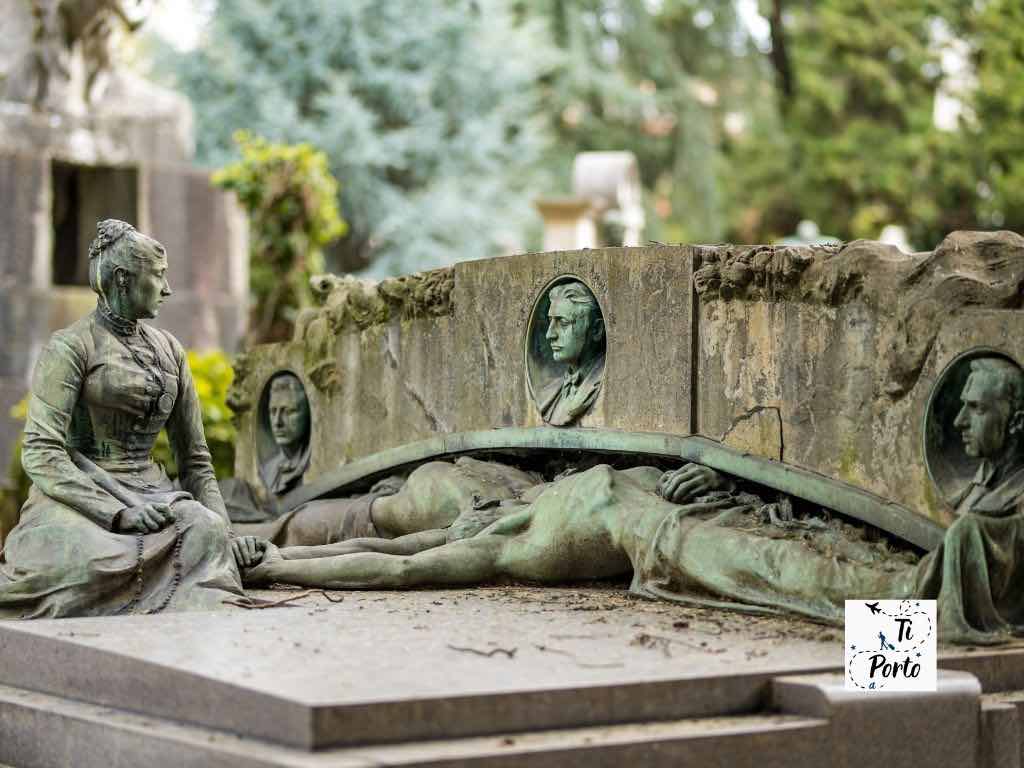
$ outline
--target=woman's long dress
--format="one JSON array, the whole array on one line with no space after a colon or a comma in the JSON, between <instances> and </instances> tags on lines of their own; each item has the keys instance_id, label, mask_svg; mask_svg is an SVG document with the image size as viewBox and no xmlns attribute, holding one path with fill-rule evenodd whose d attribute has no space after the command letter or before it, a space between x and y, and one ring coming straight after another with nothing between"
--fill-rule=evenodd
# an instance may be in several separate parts
<instances>
[{"instance_id":1,"label":"woman's long dress","mask_svg":"<svg viewBox=\"0 0 1024 768\"><path fill-rule=\"evenodd\" d=\"M200 407L183 348L169 333L142 325L120 329L97 312L52 336L36 365L23 446L22 462L33 484L16 528L9 534L0 571L0 618L87 616L214 608L243 591L230 546L228 522L203 433ZM145 502L168 502L176 522L159 532L144 535L115 533L119 514L126 507ZM181 490L177 490L150 454L157 435L165 425L178 465Z\"/></svg>"}]
</instances>

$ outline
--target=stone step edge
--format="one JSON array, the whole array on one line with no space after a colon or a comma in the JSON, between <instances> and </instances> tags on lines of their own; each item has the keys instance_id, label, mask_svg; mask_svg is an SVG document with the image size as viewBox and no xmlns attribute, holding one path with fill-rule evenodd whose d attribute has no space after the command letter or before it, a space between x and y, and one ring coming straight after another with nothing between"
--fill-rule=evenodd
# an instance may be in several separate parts
<instances>
[{"instance_id":1,"label":"stone step edge","mask_svg":"<svg viewBox=\"0 0 1024 768\"><path fill-rule=\"evenodd\" d=\"M74 644L4 626L0 639L6 650L0 661L0 684L174 721L191 722L200 726L308 750L431 739L436 723L452 738L596 725L758 713L765 708L773 678L779 675L822 671L818 668L755 671L732 674L644 679L628 682L525 689L361 702L309 703L243 687L241 683L210 679L144 659L128 657L109 650ZM60 659L60 665L39 667L43 659ZM255 725L251 713L255 710L261 715ZM432 712L432 720L422 717L423 710Z\"/></svg>"},{"instance_id":2,"label":"stone step edge","mask_svg":"<svg viewBox=\"0 0 1024 768\"><path fill-rule=\"evenodd\" d=\"M823 719L779 714L762 714L584 727L502 735L308 751L263 741L0 685L0 764L29 768L53 765L73 765L77 768L125 768L174 766L178 768L326 768L353 768L378 765L448 767L502 765L547 768L585 761L587 766L618 766L629 759L645 766L700 765L760 766L811 765L825 744L828 723ZM809 762L792 762L801 757Z\"/></svg>"},{"instance_id":3,"label":"stone step edge","mask_svg":"<svg viewBox=\"0 0 1024 768\"><path fill-rule=\"evenodd\" d=\"M1020 768L1024 763L1024 690L1016 690L981 695L982 748L978 763L985 768Z\"/></svg>"}]
</instances>

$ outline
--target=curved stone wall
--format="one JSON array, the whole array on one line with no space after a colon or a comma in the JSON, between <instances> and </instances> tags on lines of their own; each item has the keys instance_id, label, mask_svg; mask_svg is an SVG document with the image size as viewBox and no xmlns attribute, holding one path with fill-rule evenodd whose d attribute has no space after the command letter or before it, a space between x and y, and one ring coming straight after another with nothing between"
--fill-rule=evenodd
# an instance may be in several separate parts
<instances>
[{"instance_id":1,"label":"curved stone wall","mask_svg":"<svg viewBox=\"0 0 1024 768\"><path fill-rule=\"evenodd\" d=\"M1006 233L954 233L933 252L906 255L886 245L864 241L829 247L659 246L529 254L458 264L449 269L370 285L347 279L327 280L324 308L303 317L295 341L256 348L239 360L232 399L241 429L235 473L257 482L257 401L266 382L279 370L292 370L306 385L313 416L311 463L306 483L355 459L440 434L506 427L536 427L546 425L528 376L528 351L542 342L533 313L551 284L576 279L591 291L603 317L606 351L596 393L572 427L702 435L745 451L840 479L944 522L950 512L925 468L925 415L931 391L944 366L964 351L982 345L1024 362L1024 237Z\"/></svg>"}]
</instances>

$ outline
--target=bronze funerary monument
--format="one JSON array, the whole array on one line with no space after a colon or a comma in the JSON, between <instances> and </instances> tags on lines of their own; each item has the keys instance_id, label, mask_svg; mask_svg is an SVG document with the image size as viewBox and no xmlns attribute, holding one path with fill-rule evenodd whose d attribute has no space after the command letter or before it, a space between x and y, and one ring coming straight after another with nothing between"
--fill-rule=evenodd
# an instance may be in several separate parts
<instances>
[{"instance_id":1,"label":"bronze funerary monument","mask_svg":"<svg viewBox=\"0 0 1024 768\"><path fill-rule=\"evenodd\" d=\"M39 449L66 456L112 521L103 535L125 545L123 571L89 566L107 556L100 534L43 558L27 543L70 540L46 505L77 510L40 461L36 495L9 541L0 601L4 615L81 617L0 623L0 763L49 765L77 749L77 765L466 765L588 764L853 765L896 759L939 765L1000 765L1021 755L1017 716L1024 681L1022 559L1024 472L1024 239L1011 233L957 232L931 252L912 254L866 240L838 246L656 246L526 254L370 283L328 276L315 281L323 306L300 317L293 341L254 348L238 359L231 400L239 426L235 479L210 486L196 439L176 438L201 481L171 492L149 466L120 467L140 437L117 429L105 388L127 385L138 368L141 421L185 435L186 371L147 385L146 370L173 371L174 343L106 300L122 273L107 269L96 316L55 336L32 400ZM841 689L843 599L937 598L941 646L939 689L931 694L879 694L870 708ZM185 504L225 515L207 534L188 536ZM187 603L213 587L225 592L213 605ZM107 223L98 240L126 230Z\"/></svg>"}]
</instances>

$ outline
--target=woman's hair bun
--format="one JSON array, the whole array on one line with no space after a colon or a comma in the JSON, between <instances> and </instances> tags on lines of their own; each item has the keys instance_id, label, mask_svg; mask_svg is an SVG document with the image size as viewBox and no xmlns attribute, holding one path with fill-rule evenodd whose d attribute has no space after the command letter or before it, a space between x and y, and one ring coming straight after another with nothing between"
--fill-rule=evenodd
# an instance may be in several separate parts
<instances>
[{"instance_id":1,"label":"woman's hair bun","mask_svg":"<svg viewBox=\"0 0 1024 768\"><path fill-rule=\"evenodd\" d=\"M97 223L97 235L90 246L89 251L89 260L95 259L100 253L105 252L127 233L134 231L134 227L127 223L116 219L107 219Z\"/></svg>"}]
</instances>

